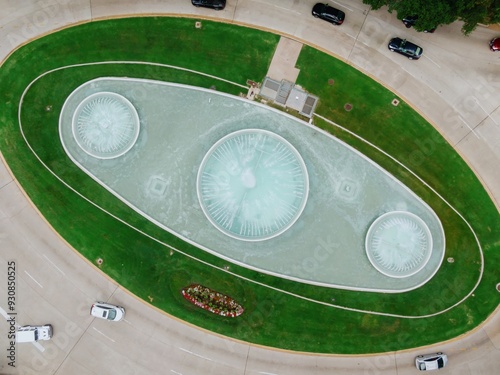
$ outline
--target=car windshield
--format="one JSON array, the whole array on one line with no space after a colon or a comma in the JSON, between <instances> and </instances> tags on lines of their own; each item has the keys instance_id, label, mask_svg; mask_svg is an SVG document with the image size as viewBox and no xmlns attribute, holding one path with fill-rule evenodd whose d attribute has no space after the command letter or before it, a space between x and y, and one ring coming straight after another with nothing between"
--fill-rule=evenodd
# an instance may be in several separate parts
<instances>
[{"instance_id":1,"label":"car windshield","mask_svg":"<svg viewBox=\"0 0 500 375\"><path fill-rule=\"evenodd\" d=\"M112 310L109 310L108 317L109 320L113 320L116 316L116 311L114 309L110 309Z\"/></svg>"},{"instance_id":2,"label":"car windshield","mask_svg":"<svg viewBox=\"0 0 500 375\"><path fill-rule=\"evenodd\" d=\"M433 357L434 358L429 358L425 360L426 364L426 366L425 366L427 370L433 370L441 367L443 366L439 365L439 360L440 362L441 358Z\"/></svg>"}]
</instances>

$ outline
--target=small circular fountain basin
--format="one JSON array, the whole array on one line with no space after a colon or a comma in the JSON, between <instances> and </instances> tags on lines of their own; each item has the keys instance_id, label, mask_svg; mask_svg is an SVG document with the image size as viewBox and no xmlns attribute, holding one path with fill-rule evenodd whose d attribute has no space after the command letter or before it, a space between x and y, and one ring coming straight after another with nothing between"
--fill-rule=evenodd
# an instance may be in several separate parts
<instances>
[{"instance_id":1,"label":"small circular fountain basin","mask_svg":"<svg viewBox=\"0 0 500 375\"><path fill-rule=\"evenodd\" d=\"M399 211L393 211L382 215L375 220L368 230L365 245L367 255L372 265L380 272L389 277L400 278L408 277L417 273L426 265L430 258L432 250L432 237L429 229L423 220L416 215L409 212Z\"/></svg>"},{"instance_id":2,"label":"small circular fountain basin","mask_svg":"<svg viewBox=\"0 0 500 375\"><path fill-rule=\"evenodd\" d=\"M124 97L118 94L110 92L99 92L85 98L78 106L73 114L72 123L72 129L74 138L81 149L87 154L100 159L110 159L119 157L129 151L138 139L140 127L138 114L133 105Z\"/></svg>"}]
</instances>

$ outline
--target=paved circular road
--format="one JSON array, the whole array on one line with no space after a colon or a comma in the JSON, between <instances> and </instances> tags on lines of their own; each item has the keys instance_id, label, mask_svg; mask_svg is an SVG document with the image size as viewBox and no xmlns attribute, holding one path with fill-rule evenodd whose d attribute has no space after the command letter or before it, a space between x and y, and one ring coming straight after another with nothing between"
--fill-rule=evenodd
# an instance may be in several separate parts
<instances>
[{"instance_id":1,"label":"paved circular road","mask_svg":"<svg viewBox=\"0 0 500 375\"><path fill-rule=\"evenodd\" d=\"M413 359L417 353L443 350L450 356L449 366L439 373L446 374L495 374L500 366L500 315L498 311L483 325L468 335L427 348L369 356L328 356L308 355L267 349L229 340L187 325L143 304L86 262L52 231L22 193L4 164L0 164L0 256L4 265L0 270L0 280L7 280L7 260L15 260L17 265L19 324L53 322L56 332L52 341L17 346L15 370L9 367L5 357L0 362L0 374L13 374L202 374L280 375L285 374L415 374ZM32 38L75 23L120 15L141 14L182 14L212 17L271 30L311 44L330 52L380 81L411 103L434 124L477 173L497 205L500 200L500 79L500 54L490 53L487 42L500 33L480 27L468 38L461 36L459 23L440 28L435 34L420 34L408 29L384 9L374 12L359 0L329 2L345 11L347 21L340 27L333 27L312 17L309 12L316 0L229 0L226 9L220 12L194 8L188 0L146 1L75 0L20 1L0 0L0 59L5 59L11 51ZM127 307L126 321L118 325L91 319L88 306L96 299L111 300ZM395 35L408 38L425 48L425 54L417 63L387 51L387 41ZM5 356L8 325L4 319L0 319L2 351ZM422 153L432 153L437 145L425 141L421 146ZM0 295L6 296L6 281L0 284ZM5 299L0 304L0 314L6 308Z\"/></svg>"}]
</instances>

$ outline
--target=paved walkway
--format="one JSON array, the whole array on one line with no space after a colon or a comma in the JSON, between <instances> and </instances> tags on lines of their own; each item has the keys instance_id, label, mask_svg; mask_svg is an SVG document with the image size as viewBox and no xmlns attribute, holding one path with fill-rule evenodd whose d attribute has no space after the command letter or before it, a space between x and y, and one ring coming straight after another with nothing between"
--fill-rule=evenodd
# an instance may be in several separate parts
<instances>
[{"instance_id":1,"label":"paved walkway","mask_svg":"<svg viewBox=\"0 0 500 375\"><path fill-rule=\"evenodd\" d=\"M296 63L303 45L302 43L282 36L279 42L268 70L267 76L277 81L286 80L295 83L300 71L300 70L295 67Z\"/></svg>"}]
</instances>

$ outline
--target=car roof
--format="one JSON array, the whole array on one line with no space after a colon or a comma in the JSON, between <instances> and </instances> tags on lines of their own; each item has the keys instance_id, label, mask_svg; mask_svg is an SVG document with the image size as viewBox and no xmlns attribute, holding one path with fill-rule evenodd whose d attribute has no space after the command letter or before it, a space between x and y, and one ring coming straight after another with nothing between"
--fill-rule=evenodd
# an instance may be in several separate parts
<instances>
[{"instance_id":1,"label":"car roof","mask_svg":"<svg viewBox=\"0 0 500 375\"><path fill-rule=\"evenodd\" d=\"M120 306L103 302L95 302L92 307L93 310L104 318L112 320L120 320L123 318L124 314L124 309Z\"/></svg>"},{"instance_id":2,"label":"car roof","mask_svg":"<svg viewBox=\"0 0 500 375\"><path fill-rule=\"evenodd\" d=\"M400 44L403 39L399 37L395 37L391 39L390 42L391 43L395 43Z\"/></svg>"},{"instance_id":3,"label":"car roof","mask_svg":"<svg viewBox=\"0 0 500 375\"><path fill-rule=\"evenodd\" d=\"M106 312L111 308L109 307L98 304L94 304L93 306L93 310L100 313Z\"/></svg>"},{"instance_id":4,"label":"car roof","mask_svg":"<svg viewBox=\"0 0 500 375\"><path fill-rule=\"evenodd\" d=\"M318 3L314 6L314 10L318 12L323 13L331 14L339 18L339 19L343 19L345 15L346 14L342 11L327 4L319 3Z\"/></svg>"},{"instance_id":5,"label":"car roof","mask_svg":"<svg viewBox=\"0 0 500 375\"><path fill-rule=\"evenodd\" d=\"M404 39L402 40L404 43L404 50L413 52L418 53L422 50L421 47L415 44Z\"/></svg>"},{"instance_id":6,"label":"car roof","mask_svg":"<svg viewBox=\"0 0 500 375\"><path fill-rule=\"evenodd\" d=\"M436 357L429 358L425 358L424 360L426 364L426 369L431 370L438 369L442 363L443 361L441 357L442 356L434 356Z\"/></svg>"}]
</instances>

